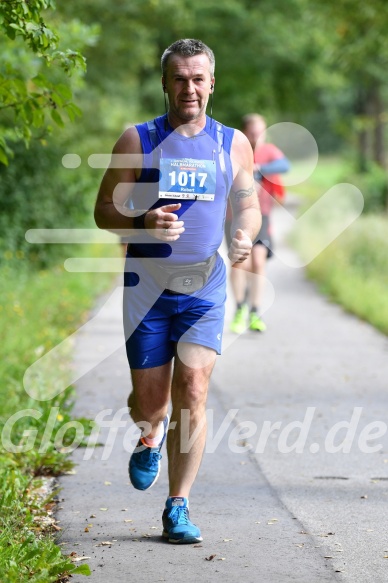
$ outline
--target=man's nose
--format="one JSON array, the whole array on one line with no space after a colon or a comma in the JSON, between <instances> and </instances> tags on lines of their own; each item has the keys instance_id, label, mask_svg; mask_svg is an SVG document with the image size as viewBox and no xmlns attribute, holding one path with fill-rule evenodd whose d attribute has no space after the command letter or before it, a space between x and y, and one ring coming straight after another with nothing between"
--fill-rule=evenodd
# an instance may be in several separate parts
<instances>
[{"instance_id":1,"label":"man's nose","mask_svg":"<svg viewBox=\"0 0 388 583\"><path fill-rule=\"evenodd\" d=\"M185 92L188 93L193 93L194 91L194 84L192 80L186 80L184 87Z\"/></svg>"}]
</instances>

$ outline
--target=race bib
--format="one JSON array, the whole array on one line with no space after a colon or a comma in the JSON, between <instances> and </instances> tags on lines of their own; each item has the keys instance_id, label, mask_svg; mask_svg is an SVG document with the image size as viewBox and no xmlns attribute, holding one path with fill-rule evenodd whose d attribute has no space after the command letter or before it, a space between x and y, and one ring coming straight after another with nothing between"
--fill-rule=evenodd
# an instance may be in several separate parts
<instances>
[{"instance_id":1,"label":"race bib","mask_svg":"<svg viewBox=\"0 0 388 583\"><path fill-rule=\"evenodd\" d=\"M190 199L208 201L214 201L216 185L216 165L214 161L210 160L200 160L188 158L173 159L165 158L160 158L160 165L159 198Z\"/></svg>"}]
</instances>

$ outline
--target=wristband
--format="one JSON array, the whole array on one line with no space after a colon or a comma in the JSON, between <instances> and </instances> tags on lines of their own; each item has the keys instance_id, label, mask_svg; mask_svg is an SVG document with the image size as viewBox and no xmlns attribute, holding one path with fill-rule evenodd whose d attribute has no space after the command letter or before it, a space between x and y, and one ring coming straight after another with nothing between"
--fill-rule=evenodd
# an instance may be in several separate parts
<instances>
[{"instance_id":1,"label":"wristband","mask_svg":"<svg viewBox=\"0 0 388 583\"><path fill-rule=\"evenodd\" d=\"M253 173L254 179L255 181L260 182L262 181L263 177L263 175L260 170L258 170Z\"/></svg>"},{"instance_id":2,"label":"wristband","mask_svg":"<svg viewBox=\"0 0 388 583\"><path fill-rule=\"evenodd\" d=\"M145 229L145 217L147 213L144 213L144 214L133 217L133 227L136 229Z\"/></svg>"}]
</instances>

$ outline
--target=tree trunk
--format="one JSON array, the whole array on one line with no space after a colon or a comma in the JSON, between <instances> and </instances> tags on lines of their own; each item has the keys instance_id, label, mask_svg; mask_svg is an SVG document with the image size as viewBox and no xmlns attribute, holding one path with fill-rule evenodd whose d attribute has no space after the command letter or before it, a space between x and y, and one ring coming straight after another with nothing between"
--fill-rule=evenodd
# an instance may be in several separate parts
<instances>
[{"instance_id":1,"label":"tree trunk","mask_svg":"<svg viewBox=\"0 0 388 583\"><path fill-rule=\"evenodd\" d=\"M368 114L367 109L367 98L366 93L363 87L359 87L357 99L355 106L355 112L361 121L361 125L357 135L358 143L358 156L357 167L357 171L363 173L367 171L368 147L368 133L366 127L365 120Z\"/></svg>"},{"instance_id":2,"label":"tree trunk","mask_svg":"<svg viewBox=\"0 0 388 583\"><path fill-rule=\"evenodd\" d=\"M367 172L367 165L368 143L368 137L366 129L361 129L358 133L358 171L362 173Z\"/></svg>"},{"instance_id":3,"label":"tree trunk","mask_svg":"<svg viewBox=\"0 0 388 583\"><path fill-rule=\"evenodd\" d=\"M373 128L373 160L384 169L387 161L385 159L384 138L384 124L382 120L383 118L383 107L379 85L377 85L371 89L370 95L371 107L373 114L374 125Z\"/></svg>"}]
</instances>

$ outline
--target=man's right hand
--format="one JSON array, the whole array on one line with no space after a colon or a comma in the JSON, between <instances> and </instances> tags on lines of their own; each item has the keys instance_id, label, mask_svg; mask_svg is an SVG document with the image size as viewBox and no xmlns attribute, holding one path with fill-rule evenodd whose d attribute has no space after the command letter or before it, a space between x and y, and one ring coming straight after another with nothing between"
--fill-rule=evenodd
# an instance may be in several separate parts
<instances>
[{"instance_id":1,"label":"man's right hand","mask_svg":"<svg viewBox=\"0 0 388 583\"><path fill-rule=\"evenodd\" d=\"M176 241L184 231L184 221L178 220L179 216L173 213L181 207L181 203L172 203L146 212L144 225L147 232L157 239L164 241Z\"/></svg>"}]
</instances>

